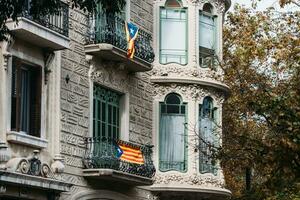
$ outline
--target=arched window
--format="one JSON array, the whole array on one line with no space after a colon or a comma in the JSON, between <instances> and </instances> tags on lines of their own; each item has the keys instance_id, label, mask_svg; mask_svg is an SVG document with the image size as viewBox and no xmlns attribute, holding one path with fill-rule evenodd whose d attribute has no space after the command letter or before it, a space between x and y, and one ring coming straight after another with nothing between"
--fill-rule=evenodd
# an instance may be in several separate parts
<instances>
[{"instance_id":1,"label":"arched window","mask_svg":"<svg viewBox=\"0 0 300 200\"><path fill-rule=\"evenodd\" d=\"M216 113L217 109L213 107L213 99L210 97L205 97L202 106L200 103L199 110L199 142L200 150L199 154L200 162L200 172L203 173L211 173L216 174L217 170L217 168L215 164L215 162L212 158L212 152L214 148L218 146L218 141L216 136L217 134L215 127L216 117Z\"/></svg>"},{"instance_id":2,"label":"arched window","mask_svg":"<svg viewBox=\"0 0 300 200\"><path fill-rule=\"evenodd\" d=\"M186 170L186 161L185 136L186 110L186 104L182 102L181 98L178 94L172 93L166 97L164 102L160 103L160 121L159 144L159 167L160 171L167 171L174 170L182 172Z\"/></svg>"},{"instance_id":3,"label":"arched window","mask_svg":"<svg viewBox=\"0 0 300 200\"><path fill-rule=\"evenodd\" d=\"M211 4L207 3L203 6L203 10L199 12L199 62L201 67L205 68L210 67L214 67L214 63L215 59L214 59L217 42L216 37L217 39L216 20L216 16L213 16L213 8Z\"/></svg>"},{"instance_id":4,"label":"arched window","mask_svg":"<svg viewBox=\"0 0 300 200\"><path fill-rule=\"evenodd\" d=\"M163 6L160 10L160 63L163 64L172 63L176 63L184 65L187 64L187 10L182 7L182 1L178 0L167 0L164 8Z\"/></svg>"},{"instance_id":5,"label":"arched window","mask_svg":"<svg viewBox=\"0 0 300 200\"><path fill-rule=\"evenodd\" d=\"M167 0L165 3L165 7L172 8L181 8L182 7L182 3L181 0Z\"/></svg>"}]
</instances>

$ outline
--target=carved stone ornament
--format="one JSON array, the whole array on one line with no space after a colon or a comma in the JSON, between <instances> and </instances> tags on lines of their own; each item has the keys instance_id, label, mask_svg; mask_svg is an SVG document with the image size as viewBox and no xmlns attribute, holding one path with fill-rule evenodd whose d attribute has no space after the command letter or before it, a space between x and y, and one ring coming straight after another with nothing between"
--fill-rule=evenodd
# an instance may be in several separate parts
<instances>
[{"instance_id":1,"label":"carved stone ornament","mask_svg":"<svg viewBox=\"0 0 300 200\"><path fill-rule=\"evenodd\" d=\"M209 3L213 5L214 7L215 8L216 8L218 14L221 14L225 12L225 5L224 1L226 0L191 0L189 1L197 5L202 5L206 3Z\"/></svg>"},{"instance_id":2,"label":"carved stone ornament","mask_svg":"<svg viewBox=\"0 0 300 200\"><path fill-rule=\"evenodd\" d=\"M165 65L167 66L161 65L157 65L159 66L154 67L152 71L151 71L153 76L174 77L198 78L204 80L202 79L207 79L209 80L223 82L223 74L222 69L218 68L220 70L215 71L215 70L200 68L201 67L195 67L175 65Z\"/></svg>"},{"instance_id":3,"label":"carved stone ornament","mask_svg":"<svg viewBox=\"0 0 300 200\"><path fill-rule=\"evenodd\" d=\"M218 188L225 188L225 185L224 180L217 176L206 174L200 175L198 174L186 175L171 173L173 174L156 174L154 184L170 184L174 183L178 185L178 184L194 186L217 187Z\"/></svg>"},{"instance_id":4,"label":"carved stone ornament","mask_svg":"<svg viewBox=\"0 0 300 200\"><path fill-rule=\"evenodd\" d=\"M39 150L34 150L32 156L28 158L14 158L9 160L6 165L7 166L7 170L10 171L29 175L42 177L44 178L57 179L54 172L52 170L48 164L42 162L39 158Z\"/></svg>"},{"instance_id":5,"label":"carved stone ornament","mask_svg":"<svg viewBox=\"0 0 300 200\"><path fill-rule=\"evenodd\" d=\"M7 40L8 41L3 41L2 44L2 53L4 60L3 66L6 71L8 69L9 61L12 56L10 52L11 49L14 43L14 38L13 40L12 36L9 36Z\"/></svg>"},{"instance_id":6,"label":"carved stone ornament","mask_svg":"<svg viewBox=\"0 0 300 200\"><path fill-rule=\"evenodd\" d=\"M153 88L154 88L153 94L155 98L160 99L164 98L167 94L174 92L175 93L179 93L184 99L196 101L200 101L206 96L211 96L217 103L221 105L224 101L224 94L212 88L206 87L200 85L194 84L155 84Z\"/></svg>"},{"instance_id":7,"label":"carved stone ornament","mask_svg":"<svg viewBox=\"0 0 300 200\"><path fill-rule=\"evenodd\" d=\"M10 150L6 144L5 142L0 142L0 169L6 169L6 162L9 161L10 157L11 159L11 154Z\"/></svg>"},{"instance_id":8,"label":"carved stone ornament","mask_svg":"<svg viewBox=\"0 0 300 200\"><path fill-rule=\"evenodd\" d=\"M150 193L147 197L147 200L159 200L160 199L159 196L154 195L150 195Z\"/></svg>"},{"instance_id":9,"label":"carved stone ornament","mask_svg":"<svg viewBox=\"0 0 300 200\"><path fill-rule=\"evenodd\" d=\"M119 91L124 92L128 91L128 87L129 77L128 73L124 70L122 70L122 65L116 66L116 63L110 62L105 62L97 63L93 61L90 61L90 73L89 71L90 78L93 82L110 87L110 88L115 89Z\"/></svg>"}]
</instances>

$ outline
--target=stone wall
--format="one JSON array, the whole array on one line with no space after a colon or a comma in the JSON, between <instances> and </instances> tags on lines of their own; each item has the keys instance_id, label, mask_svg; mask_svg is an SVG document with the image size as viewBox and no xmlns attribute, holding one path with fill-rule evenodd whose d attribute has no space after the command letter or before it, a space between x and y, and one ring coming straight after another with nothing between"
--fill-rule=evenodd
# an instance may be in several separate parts
<instances>
[{"instance_id":1,"label":"stone wall","mask_svg":"<svg viewBox=\"0 0 300 200\"><path fill-rule=\"evenodd\" d=\"M95 189L105 189L105 187L98 184L88 183L82 176L82 158L84 154L84 150L83 137L90 136L90 132L89 127L93 127L90 123L90 105L89 96L92 91L90 83L93 82L124 93L129 96L129 132L127 137L133 142L143 144L148 144L152 143L152 97L151 92L153 91L150 84L149 73L129 73L117 67L117 63L110 62L105 63L94 57L92 62L96 67L91 71L88 63L85 58L86 55L84 51L85 37L87 30L88 19L86 15L80 11L70 9L70 28L69 32L70 44L70 49L62 51L61 74L61 124L60 145L61 153L65 159L65 164L66 168L63 176L66 181L74 184L70 192L61 196L61 199L70 199L70 195L75 195L79 192L91 192ZM148 32L152 33L152 1L132 0L130 6L130 17L133 22ZM133 188L128 188L128 190L118 190L116 191L126 193L133 199L143 199L144 193L140 194ZM106 189L113 190L112 187Z\"/></svg>"}]
</instances>

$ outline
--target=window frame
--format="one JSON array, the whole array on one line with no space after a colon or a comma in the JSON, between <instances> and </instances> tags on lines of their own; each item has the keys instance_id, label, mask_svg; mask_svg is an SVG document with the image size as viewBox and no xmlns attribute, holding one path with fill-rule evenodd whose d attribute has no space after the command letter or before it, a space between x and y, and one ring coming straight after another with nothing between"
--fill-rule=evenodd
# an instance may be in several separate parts
<instances>
[{"instance_id":1,"label":"window frame","mask_svg":"<svg viewBox=\"0 0 300 200\"><path fill-rule=\"evenodd\" d=\"M42 107L43 103L43 68L40 66L26 62L26 61L14 56L13 56L12 60L11 69L10 67L11 78L9 82L9 87L10 91L9 100L10 104L9 105L10 109L9 122L9 132L17 133L25 135L29 137L39 138L42 139L43 137L43 111ZM34 79L37 78L36 80L39 82L34 90L37 88L36 92L38 96L29 93L28 105L29 109L27 115L29 116L28 123L28 127L29 131L20 130L22 125L21 122L22 115L21 117L21 110L17 108L22 106L21 100L16 99L15 106L15 114L14 113L13 104L13 81L15 80L17 85L15 86L18 91L16 95L21 95L19 90L21 89L21 70L25 70L29 72L33 71L38 74L38 77L29 78L26 82L35 82ZM36 122L35 126L37 126L38 132L36 133L30 132L32 121L37 120L30 114L32 107L37 106L38 111L33 111L38 113L38 118L37 118L39 122ZM32 98L36 98L37 105L31 105ZM14 78L13 74L15 69L18 71ZM32 90L31 85L27 86ZM15 120L12 119L14 115L15 115ZM22 98L20 97L14 97L15 98Z\"/></svg>"},{"instance_id":2,"label":"window frame","mask_svg":"<svg viewBox=\"0 0 300 200\"><path fill-rule=\"evenodd\" d=\"M188 24L188 8L183 6L179 8L173 7L160 6L159 9L158 13L159 19L159 46L158 44L159 63L162 65L166 65L174 63L174 64L178 64L182 66L184 66L188 65L189 62L188 61L189 44L188 43L189 37L188 32L189 34L188 27L189 27ZM161 48L162 44L162 22L161 13L162 9L169 10L177 10L181 11L184 10L185 12L186 19L185 22L186 35L185 42L185 54L186 52L185 58L186 62L183 64L182 64L178 62L169 62L163 63L162 60Z\"/></svg>"},{"instance_id":3,"label":"window frame","mask_svg":"<svg viewBox=\"0 0 300 200\"><path fill-rule=\"evenodd\" d=\"M182 173L186 173L188 170L188 155L187 140L188 142L187 131L188 131L185 125L184 124L184 166L185 166L184 170L179 170L174 168L166 169L162 169L160 163L161 162L160 159L162 141L161 138L161 123L162 109L161 105L165 104L166 105L167 105L166 102L168 96L173 94L177 95L180 99L180 110L183 108L181 108L183 105L185 109L185 113L183 114L179 114L171 113L171 115L184 115L185 120L185 124L188 122L188 104L185 102L183 102L182 96L176 93L170 93L165 96L164 101L160 101L158 104L159 111L158 126L158 150L158 167L160 172L177 171ZM179 105L177 104L168 104L171 105Z\"/></svg>"}]
</instances>

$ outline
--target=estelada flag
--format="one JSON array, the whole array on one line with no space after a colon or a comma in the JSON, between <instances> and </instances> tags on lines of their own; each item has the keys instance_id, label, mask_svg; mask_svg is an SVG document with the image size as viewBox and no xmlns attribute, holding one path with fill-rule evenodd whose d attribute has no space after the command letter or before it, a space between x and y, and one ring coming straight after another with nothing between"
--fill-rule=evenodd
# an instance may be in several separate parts
<instances>
[{"instance_id":1,"label":"estelada flag","mask_svg":"<svg viewBox=\"0 0 300 200\"><path fill-rule=\"evenodd\" d=\"M118 149L117 147L118 153L118 155L117 155L121 160L132 163L139 164L144 164L144 159L141 150L139 148L135 148L125 144L118 144Z\"/></svg>"},{"instance_id":2,"label":"estelada flag","mask_svg":"<svg viewBox=\"0 0 300 200\"><path fill-rule=\"evenodd\" d=\"M135 51L135 47L134 42L138 34L139 28L137 26L130 22L126 22L128 23L125 23L126 36L128 44L127 55L128 58L133 58Z\"/></svg>"}]
</instances>

